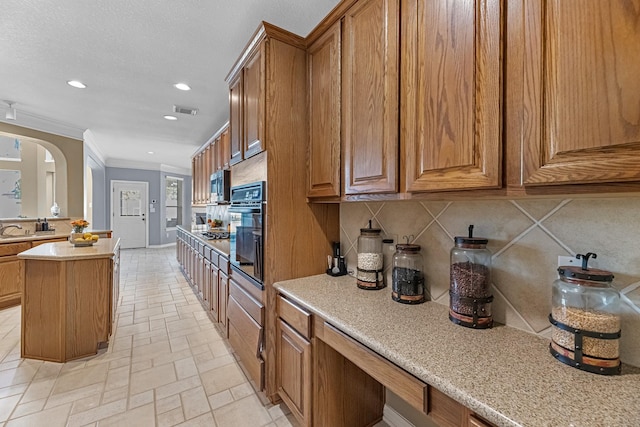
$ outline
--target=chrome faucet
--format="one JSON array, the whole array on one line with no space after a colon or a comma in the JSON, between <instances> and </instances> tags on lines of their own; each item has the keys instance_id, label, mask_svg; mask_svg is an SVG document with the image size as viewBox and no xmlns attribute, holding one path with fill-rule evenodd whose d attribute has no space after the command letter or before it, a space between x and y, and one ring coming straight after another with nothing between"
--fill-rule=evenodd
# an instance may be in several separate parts
<instances>
[{"instance_id":1,"label":"chrome faucet","mask_svg":"<svg viewBox=\"0 0 640 427\"><path fill-rule=\"evenodd\" d=\"M0 236L5 235L5 231L10 228L13 228L22 229L22 226L18 224L10 224L5 226L4 224L0 224Z\"/></svg>"}]
</instances>

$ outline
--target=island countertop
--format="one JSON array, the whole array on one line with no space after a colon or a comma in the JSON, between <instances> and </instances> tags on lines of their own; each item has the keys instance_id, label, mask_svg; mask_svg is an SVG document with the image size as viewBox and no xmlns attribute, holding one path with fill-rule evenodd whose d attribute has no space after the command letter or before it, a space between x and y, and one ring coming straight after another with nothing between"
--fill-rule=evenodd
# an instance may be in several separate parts
<instances>
[{"instance_id":1,"label":"island countertop","mask_svg":"<svg viewBox=\"0 0 640 427\"><path fill-rule=\"evenodd\" d=\"M84 259L107 258L113 256L119 244L119 238L100 238L93 246L77 247L67 241L41 244L18 254L18 258L28 260L37 260L64 261L72 259Z\"/></svg>"},{"instance_id":2,"label":"island countertop","mask_svg":"<svg viewBox=\"0 0 640 427\"><path fill-rule=\"evenodd\" d=\"M550 355L547 340L519 330L501 325L485 330L470 329L453 324L448 318L448 307L432 302L416 305L405 305L392 301L389 287L376 291L358 289L353 276L332 277L326 274L285 281L274 284L280 293L297 302L358 341L426 383L438 389L498 426L637 426L640 421L640 406L638 402L640 386L640 368L624 365L620 376L603 376L584 372L560 363Z\"/></svg>"}]
</instances>

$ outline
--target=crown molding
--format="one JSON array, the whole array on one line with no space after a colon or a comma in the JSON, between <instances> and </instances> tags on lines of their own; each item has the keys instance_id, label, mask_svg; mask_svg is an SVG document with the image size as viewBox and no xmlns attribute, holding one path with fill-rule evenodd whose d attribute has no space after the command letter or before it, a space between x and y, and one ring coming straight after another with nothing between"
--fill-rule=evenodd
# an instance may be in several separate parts
<instances>
[{"instance_id":1,"label":"crown molding","mask_svg":"<svg viewBox=\"0 0 640 427\"><path fill-rule=\"evenodd\" d=\"M7 120L1 117L0 116L0 121L7 124L19 126L39 131L75 139L82 140L85 129L66 123L43 117L21 110L17 110L16 120Z\"/></svg>"}]
</instances>

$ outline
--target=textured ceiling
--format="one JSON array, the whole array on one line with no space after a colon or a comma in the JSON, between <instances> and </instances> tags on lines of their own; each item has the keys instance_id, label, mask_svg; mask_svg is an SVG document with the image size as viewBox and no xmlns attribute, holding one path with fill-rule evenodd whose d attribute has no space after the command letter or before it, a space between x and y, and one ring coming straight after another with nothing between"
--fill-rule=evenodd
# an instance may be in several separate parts
<instances>
[{"instance_id":1,"label":"textured ceiling","mask_svg":"<svg viewBox=\"0 0 640 427\"><path fill-rule=\"evenodd\" d=\"M190 155L228 120L228 87L223 80L262 19L303 36L307 35L339 1L335 0L159 0L155 1L107 0L92 1L78 0L45 1L39 0L3 0L0 15L0 100L14 100L18 120L5 121L6 104L0 102L0 121L26 126L37 122L42 130L73 136L89 129L100 154L108 165L117 165L121 161L152 163L190 169ZM197 116L178 115L179 121L169 122L162 115L171 114L174 104L200 108ZM84 91L72 88L65 83L72 79L80 80L88 86ZM193 89L188 92L179 91L172 86L177 82L187 82Z\"/></svg>"}]
</instances>

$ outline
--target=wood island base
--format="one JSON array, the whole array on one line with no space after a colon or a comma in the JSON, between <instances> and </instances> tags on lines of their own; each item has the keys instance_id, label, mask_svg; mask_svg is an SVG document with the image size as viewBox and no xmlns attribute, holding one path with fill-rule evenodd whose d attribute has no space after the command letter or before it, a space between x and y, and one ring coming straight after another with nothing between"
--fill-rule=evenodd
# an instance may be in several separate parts
<instances>
[{"instance_id":1,"label":"wood island base","mask_svg":"<svg viewBox=\"0 0 640 427\"><path fill-rule=\"evenodd\" d=\"M48 361L63 362L97 354L98 349L106 347L112 330L113 310L118 298L119 274L119 245L113 246L105 239L102 243L107 251L102 257L92 258L90 253L98 248L74 248L77 254L85 257L54 259L26 259L30 251L24 252L25 256L25 280L22 301L21 344L21 357ZM52 243L47 245L71 245L65 243Z\"/></svg>"}]
</instances>

